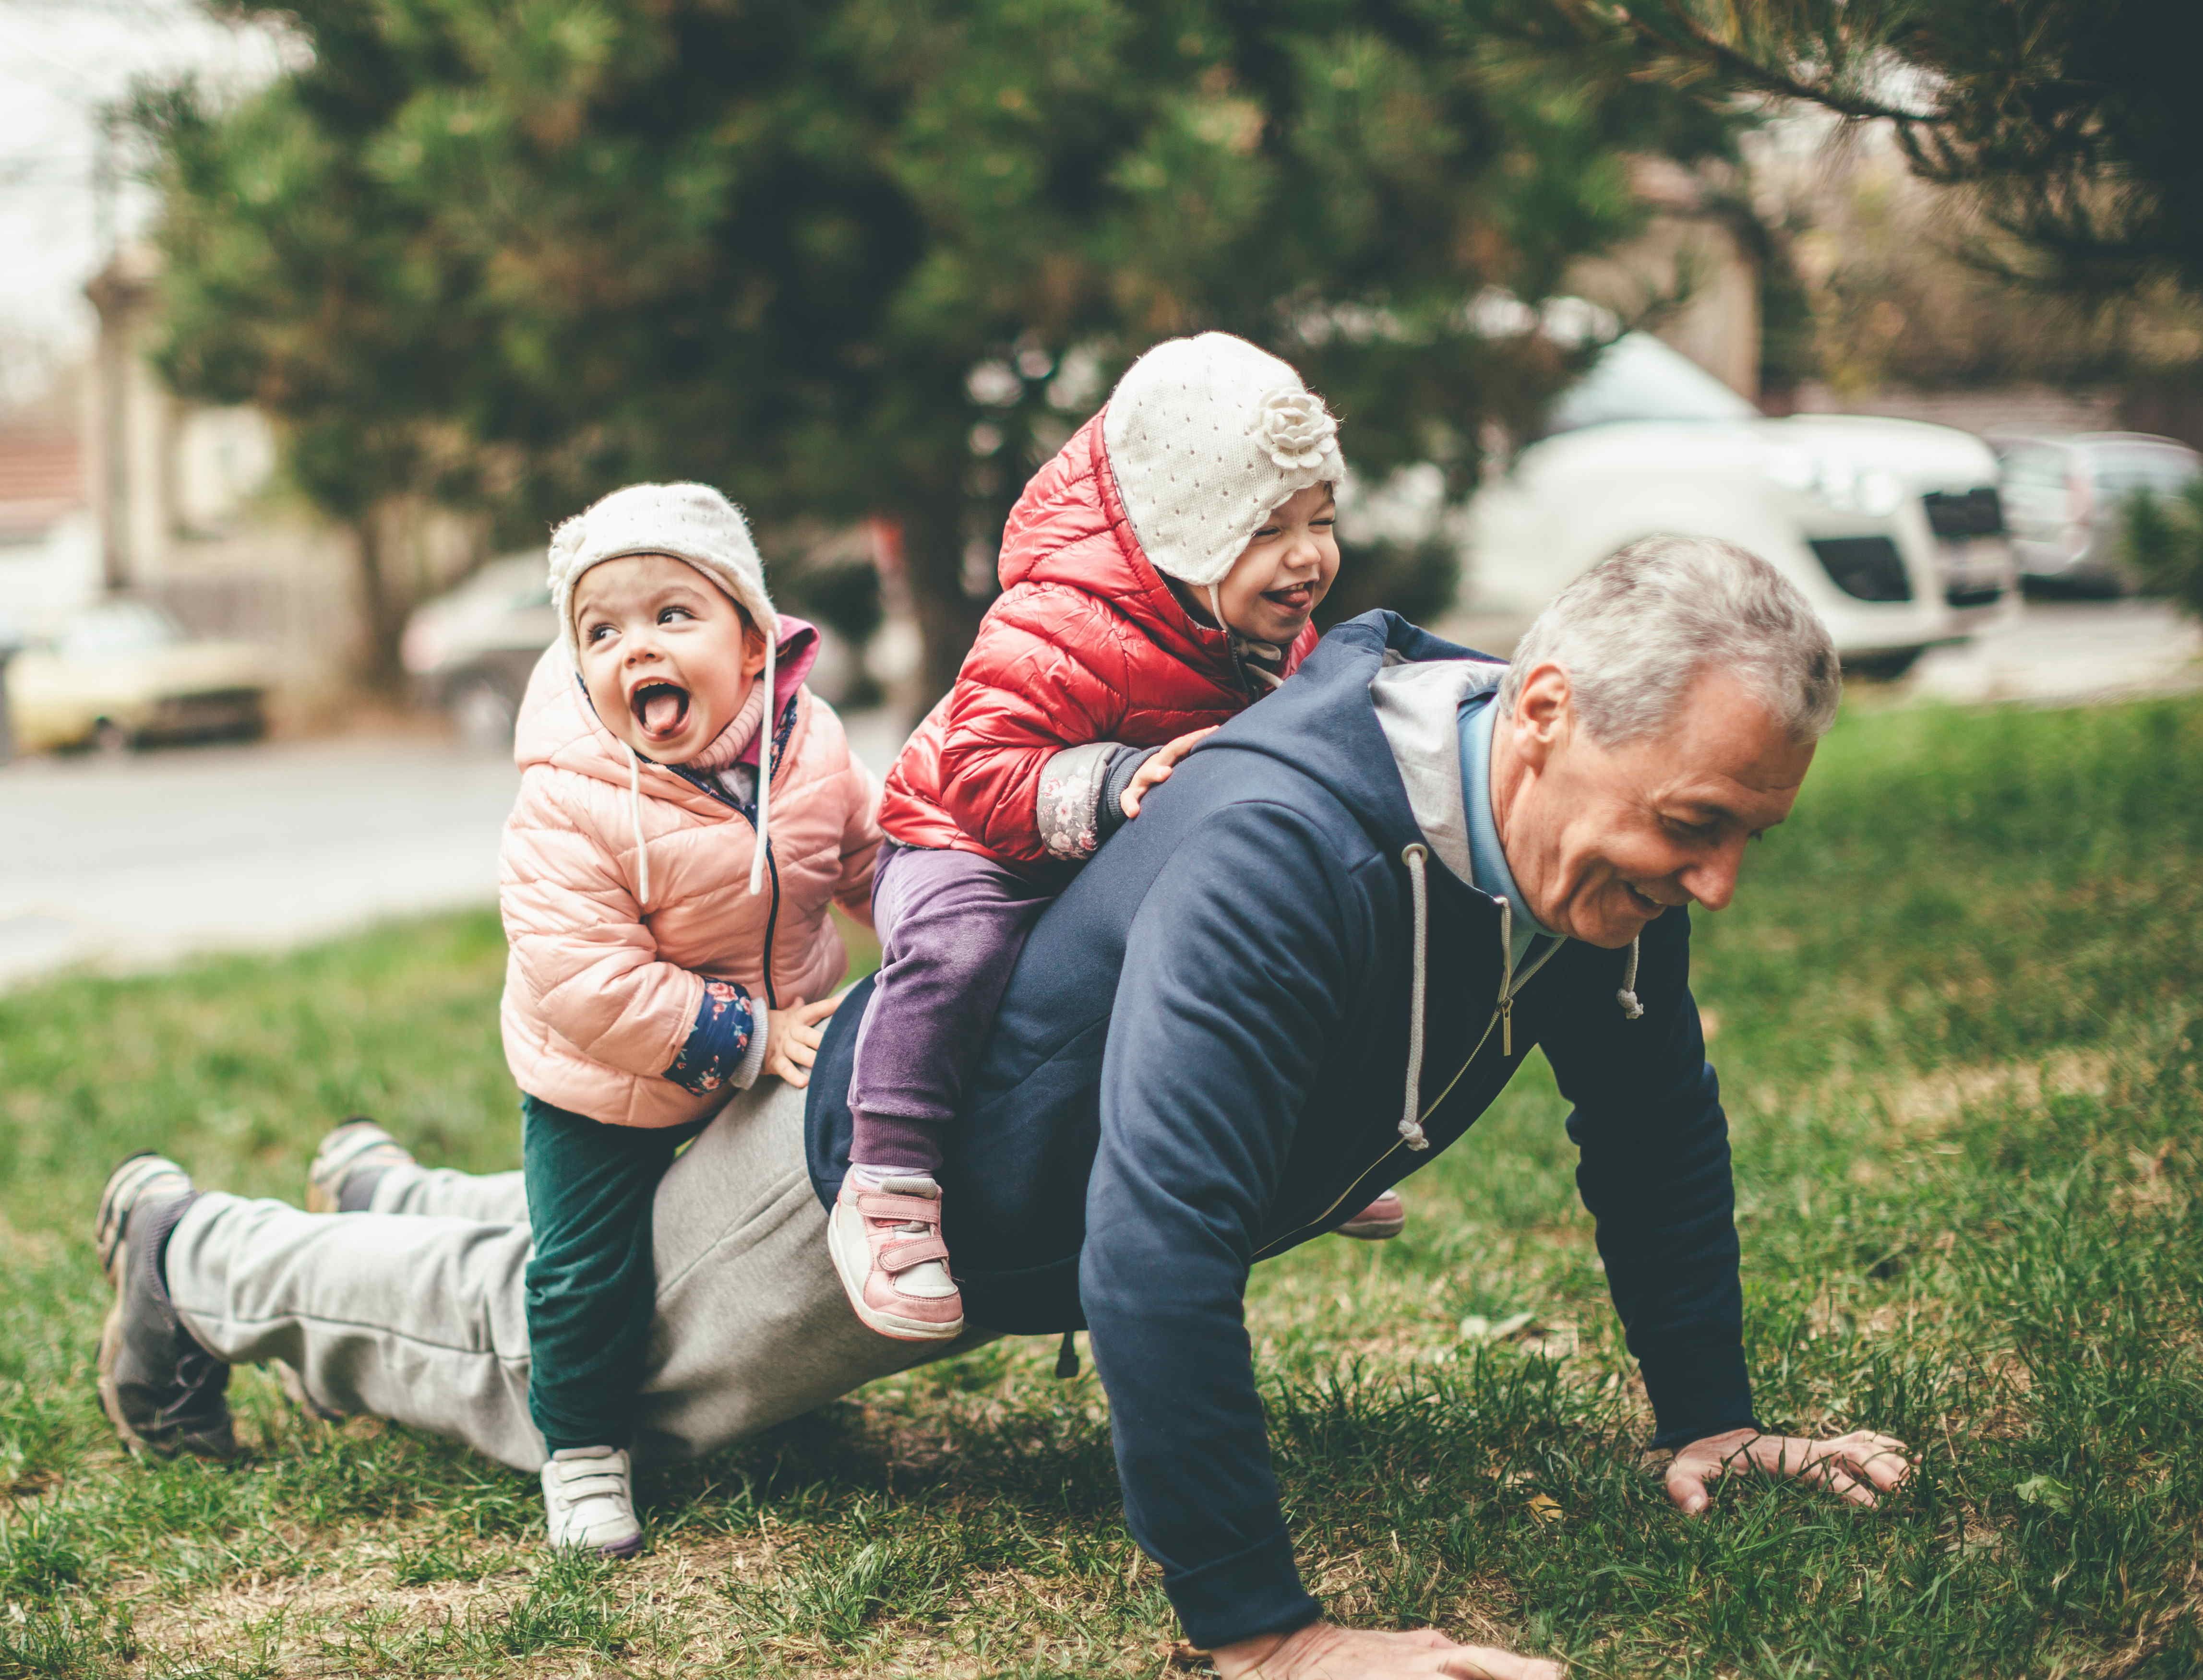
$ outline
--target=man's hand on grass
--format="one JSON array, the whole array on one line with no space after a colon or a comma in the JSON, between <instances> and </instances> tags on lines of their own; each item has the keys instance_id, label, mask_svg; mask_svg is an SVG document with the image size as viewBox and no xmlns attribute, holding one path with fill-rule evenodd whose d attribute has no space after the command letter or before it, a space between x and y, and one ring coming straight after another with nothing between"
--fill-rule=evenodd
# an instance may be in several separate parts
<instances>
[{"instance_id":1,"label":"man's hand on grass","mask_svg":"<svg viewBox=\"0 0 2203 1680\"><path fill-rule=\"evenodd\" d=\"M1518 1656L1493 1648L1461 1645L1432 1629L1394 1632L1349 1630L1320 1620L1289 1635L1261 1636L1220 1648L1210 1653L1220 1680L1562 1680L1564 1669L1550 1660Z\"/></svg>"},{"instance_id":2,"label":"man's hand on grass","mask_svg":"<svg viewBox=\"0 0 2203 1680\"><path fill-rule=\"evenodd\" d=\"M1743 1428L1702 1439L1679 1450L1665 1474L1665 1490L1671 1501L1687 1515L1702 1514L1710 1504L1711 1483L1730 1471L1747 1469L1822 1483L1848 1501L1866 1507L1877 1504L1878 1495L1899 1487L1912 1469L1902 1442L1883 1435L1861 1429L1827 1441L1775 1435Z\"/></svg>"},{"instance_id":3,"label":"man's hand on grass","mask_svg":"<svg viewBox=\"0 0 2203 1680\"><path fill-rule=\"evenodd\" d=\"M1139 766L1120 796L1119 805L1126 818L1137 818L1146 793L1170 777L1174 765L1218 726L1211 726L1177 738L1161 746Z\"/></svg>"},{"instance_id":4,"label":"man's hand on grass","mask_svg":"<svg viewBox=\"0 0 2203 1680\"><path fill-rule=\"evenodd\" d=\"M840 993L812 1004L796 998L787 1008L767 1011L767 1040L762 1073L780 1077L795 1089L806 1087L824 1032L823 1023L835 1012L846 993Z\"/></svg>"}]
</instances>

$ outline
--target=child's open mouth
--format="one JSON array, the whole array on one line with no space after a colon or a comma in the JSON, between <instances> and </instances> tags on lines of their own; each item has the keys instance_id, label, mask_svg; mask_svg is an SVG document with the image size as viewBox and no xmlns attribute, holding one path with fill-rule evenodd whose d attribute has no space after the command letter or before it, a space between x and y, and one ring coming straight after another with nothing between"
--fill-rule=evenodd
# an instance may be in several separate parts
<instances>
[{"instance_id":1,"label":"child's open mouth","mask_svg":"<svg viewBox=\"0 0 2203 1680\"><path fill-rule=\"evenodd\" d=\"M630 707L647 738L655 742L666 740L681 733L689 712L689 695L687 690L670 682L654 681L641 685L630 696Z\"/></svg>"},{"instance_id":2,"label":"child's open mouth","mask_svg":"<svg viewBox=\"0 0 2203 1680\"><path fill-rule=\"evenodd\" d=\"M1314 591L1309 584L1298 584L1278 590L1265 592L1262 598L1285 610L1293 612L1305 611L1312 606Z\"/></svg>"}]
</instances>

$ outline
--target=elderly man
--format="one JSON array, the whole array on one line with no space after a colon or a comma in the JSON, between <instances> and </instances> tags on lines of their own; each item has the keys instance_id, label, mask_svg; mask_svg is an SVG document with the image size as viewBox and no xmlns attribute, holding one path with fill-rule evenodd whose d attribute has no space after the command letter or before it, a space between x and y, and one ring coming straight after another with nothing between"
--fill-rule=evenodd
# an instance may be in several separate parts
<instances>
[{"instance_id":1,"label":"elderly man","mask_svg":"<svg viewBox=\"0 0 2203 1680\"><path fill-rule=\"evenodd\" d=\"M1350 1631L1329 1624L1300 1582L1270 1465L1243 1310L1249 1267L1338 1225L1463 1134L1537 1045L1572 1104L1580 1188L1671 1465L1666 1487L1683 1512L1704 1510L1710 1481L1739 1465L1811 1478L1863 1505L1906 1473L1899 1443L1865 1432L1817 1442L1760 1433L1745 1374L1727 1127L1688 987L1689 905L1728 903L1746 843L1786 817L1839 699L1835 655L1806 601L1764 562L1726 545L1662 538L1634 545L1571 585L1502 666L1377 612L1334 629L1296 677L1195 752L1042 919L1018 967L944 1167L949 1234L971 1319L995 1332L1087 1329L1110 1407L1127 1516L1193 1639L1231 1676L1551 1675L1553 1665L1417 1632ZM98 1223L118 1298L101 1354L103 1392L123 1433L157 1450L227 1451L227 1365L282 1359L314 1403L442 1429L524 1469L543 1459L528 1412L521 1290L528 1236L516 1174L483 1180L422 1170L378 1130L352 1126L324 1145L313 1196L367 1217L318 1215L197 1191L174 1163L142 1156L117 1170ZM641 1446L664 1455L705 1451L942 1350L873 1337L848 1314L824 1251L822 1209L847 1164L848 1051L865 995L859 988L823 1048L808 1101L778 1087L730 1104L667 1176L657 1197L658 1304Z\"/></svg>"}]
</instances>

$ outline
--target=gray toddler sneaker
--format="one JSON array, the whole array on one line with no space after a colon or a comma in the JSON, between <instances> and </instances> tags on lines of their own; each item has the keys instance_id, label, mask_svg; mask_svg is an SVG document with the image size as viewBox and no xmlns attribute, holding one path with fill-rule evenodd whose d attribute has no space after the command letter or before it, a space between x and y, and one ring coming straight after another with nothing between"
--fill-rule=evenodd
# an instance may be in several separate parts
<instances>
[{"instance_id":1,"label":"gray toddler sneaker","mask_svg":"<svg viewBox=\"0 0 2203 1680\"><path fill-rule=\"evenodd\" d=\"M149 1152L127 1158L111 1174L99 1203L94 1231L97 1254L115 1294L97 1351L97 1381L101 1405L133 1453L227 1459L239 1453L225 1394L230 1368L200 1346L181 1325L160 1268L162 1247L198 1193L186 1171L174 1162Z\"/></svg>"},{"instance_id":2,"label":"gray toddler sneaker","mask_svg":"<svg viewBox=\"0 0 2203 1680\"><path fill-rule=\"evenodd\" d=\"M305 1202L307 1211L318 1213L365 1211L378 1178L393 1166L411 1164L415 1158L386 1130L369 1118L355 1116L340 1123L324 1136L310 1166Z\"/></svg>"}]
</instances>

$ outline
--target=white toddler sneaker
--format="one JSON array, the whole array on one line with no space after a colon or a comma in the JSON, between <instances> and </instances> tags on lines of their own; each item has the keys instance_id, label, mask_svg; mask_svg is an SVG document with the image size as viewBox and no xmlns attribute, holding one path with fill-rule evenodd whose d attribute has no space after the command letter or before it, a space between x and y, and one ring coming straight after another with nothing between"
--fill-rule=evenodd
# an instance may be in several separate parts
<instances>
[{"instance_id":1,"label":"white toddler sneaker","mask_svg":"<svg viewBox=\"0 0 2203 1680\"><path fill-rule=\"evenodd\" d=\"M641 1530L634 1512L629 1452L605 1446L557 1450L544 1465L541 1475L551 1547L592 1549L605 1557L624 1558L635 1556L642 1548Z\"/></svg>"}]
</instances>

